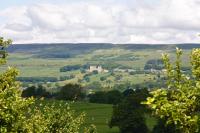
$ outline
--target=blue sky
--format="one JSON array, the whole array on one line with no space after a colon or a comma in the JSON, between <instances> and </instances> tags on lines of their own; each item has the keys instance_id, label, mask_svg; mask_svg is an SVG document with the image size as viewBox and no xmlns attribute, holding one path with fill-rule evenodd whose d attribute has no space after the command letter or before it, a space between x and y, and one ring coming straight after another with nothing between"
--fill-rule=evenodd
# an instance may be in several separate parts
<instances>
[{"instance_id":1,"label":"blue sky","mask_svg":"<svg viewBox=\"0 0 200 133\"><path fill-rule=\"evenodd\" d=\"M198 42L200 39L196 36L199 34L200 26L200 10L199 8L200 4L199 0L100 0L26 0L6 0L0 4L0 36L13 39L15 43L27 43L42 42L46 43L53 42L100 42L123 43L150 43L154 44L161 43L179 43Z\"/></svg>"}]
</instances>

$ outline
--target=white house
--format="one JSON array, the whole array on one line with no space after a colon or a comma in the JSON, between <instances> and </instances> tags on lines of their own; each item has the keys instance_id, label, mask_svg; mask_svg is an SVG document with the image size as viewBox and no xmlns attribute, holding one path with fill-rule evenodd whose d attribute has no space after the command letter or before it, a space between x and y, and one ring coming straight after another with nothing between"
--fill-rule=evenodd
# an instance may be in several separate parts
<instances>
[{"instance_id":1,"label":"white house","mask_svg":"<svg viewBox=\"0 0 200 133\"><path fill-rule=\"evenodd\" d=\"M90 66L88 70L89 72L98 71L98 73L104 72L108 72L108 70L102 68L102 66L98 65L96 66Z\"/></svg>"}]
</instances>

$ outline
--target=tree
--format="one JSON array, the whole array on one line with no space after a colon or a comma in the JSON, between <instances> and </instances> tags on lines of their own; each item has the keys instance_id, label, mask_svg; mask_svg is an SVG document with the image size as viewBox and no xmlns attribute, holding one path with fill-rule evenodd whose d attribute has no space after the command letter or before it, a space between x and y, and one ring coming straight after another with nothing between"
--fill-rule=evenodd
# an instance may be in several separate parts
<instances>
[{"instance_id":1,"label":"tree","mask_svg":"<svg viewBox=\"0 0 200 133\"><path fill-rule=\"evenodd\" d=\"M117 103L121 102L122 96L121 92L120 92L117 90L112 90L107 92L103 91L99 91L94 93L95 94L90 94L89 97L89 101L93 103L99 103L114 104L119 104Z\"/></svg>"},{"instance_id":2,"label":"tree","mask_svg":"<svg viewBox=\"0 0 200 133\"><path fill-rule=\"evenodd\" d=\"M85 75L84 79L86 82L90 82L90 77L86 76Z\"/></svg>"},{"instance_id":3,"label":"tree","mask_svg":"<svg viewBox=\"0 0 200 133\"><path fill-rule=\"evenodd\" d=\"M166 125L165 122L166 124L166 120L162 119L158 119L157 123L158 124L154 126L152 133L181 133L180 130L176 129L174 124L170 124Z\"/></svg>"},{"instance_id":4,"label":"tree","mask_svg":"<svg viewBox=\"0 0 200 133\"><path fill-rule=\"evenodd\" d=\"M90 94L89 97L89 101L92 103L106 103L107 99L105 95L106 95L106 92L100 91L95 92L94 94Z\"/></svg>"},{"instance_id":5,"label":"tree","mask_svg":"<svg viewBox=\"0 0 200 133\"><path fill-rule=\"evenodd\" d=\"M40 98L44 97L45 98L50 98L53 96L48 92L47 92L45 88L41 85L39 85L37 89L35 86L28 87L22 91L22 97L29 97Z\"/></svg>"},{"instance_id":6,"label":"tree","mask_svg":"<svg viewBox=\"0 0 200 133\"><path fill-rule=\"evenodd\" d=\"M126 96L122 102L114 106L113 107L113 112L111 120L109 124L109 125L111 128L115 126L119 127L120 131L123 133L144 133L148 132L147 125L146 127L144 114L146 111L146 110L145 106L140 104L141 101L145 100L148 96L149 94L147 89L140 89L133 91L133 93L129 95Z\"/></svg>"},{"instance_id":7,"label":"tree","mask_svg":"<svg viewBox=\"0 0 200 133\"><path fill-rule=\"evenodd\" d=\"M100 77L101 82L102 81L104 81L108 78L104 76Z\"/></svg>"},{"instance_id":8,"label":"tree","mask_svg":"<svg viewBox=\"0 0 200 133\"><path fill-rule=\"evenodd\" d=\"M32 87L27 87L26 89L22 91L22 97L30 97L35 96L36 91L36 87L34 86L30 86Z\"/></svg>"},{"instance_id":9,"label":"tree","mask_svg":"<svg viewBox=\"0 0 200 133\"><path fill-rule=\"evenodd\" d=\"M35 107L35 100L32 98L22 98L21 93L20 84L15 81L17 74L18 76L18 72L16 69L9 67L6 71L0 74L0 131L2 133L28 133L32 132L36 133L48 133L57 132L64 133L62 132L69 133L75 133L79 132L79 128L83 123L84 114L78 115L74 115L73 111L69 110L69 107L59 105L57 106L53 105L45 106L42 111L40 107ZM7 52L3 49L11 44L12 40L4 40L4 38L0 37L0 46L1 50L0 55L0 65L6 63L6 58ZM90 133L95 131L93 127L91 128L86 128L86 132Z\"/></svg>"},{"instance_id":10,"label":"tree","mask_svg":"<svg viewBox=\"0 0 200 133\"><path fill-rule=\"evenodd\" d=\"M108 104L114 104L115 105L121 102L122 98L122 93L120 91L116 90L113 90L109 91L106 93L107 101Z\"/></svg>"},{"instance_id":11,"label":"tree","mask_svg":"<svg viewBox=\"0 0 200 133\"><path fill-rule=\"evenodd\" d=\"M96 81L93 81L93 82L87 85L86 88L89 89L93 90L98 91L102 90L102 86L100 82Z\"/></svg>"},{"instance_id":12,"label":"tree","mask_svg":"<svg viewBox=\"0 0 200 133\"><path fill-rule=\"evenodd\" d=\"M134 92L132 89L125 89L127 90L123 91L123 96L127 97L128 96L132 95Z\"/></svg>"},{"instance_id":13,"label":"tree","mask_svg":"<svg viewBox=\"0 0 200 133\"><path fill-rule=\"evenodd\" d=\"M6 63L6 59L7 55L8 55L6 50L4 49L7 47L11 44L12 44L12 40L10 39L6 40L2 37L0 37L0 65L1 65Z\"/></svg>"},{"instance_id":14,"label":"tree","mask_svg":"<svg viewBox=\"0 0 200 133\"><path fill-rule=\"evenodd\" d=\"M16 82L15 79L18 74L18 72L16 69L9 67L7 71L1 74L0 75L0 83L1 81L0 88L0 132L17 132L24 131L22 130L26 127L23 125L25 125L23 121L27 121L25 119L25 112L28 107L33 103L33 99L29 98L30 99L24 99L20 97L21 95L21 93L19 89L19 83ZM10 40L4 40L4 38L0 37L0 45L1 49L0 58L0 65L5 64L6 62L6 60L7 52L3 49L12 43L12 41Z\"/></svg>"},{"instance_id":15,"label":"tree","mask_svg":"<svg viewBox=\"0 0 200 133\"><path fill-rule=\"evenodd\" d=\"M63 86L58 94L58 99L63 100L79 100L84 98L85 96L85 92L84 94L83 89L80 85L76 84L65 84L67 85Z\"/></svg>"},{"instance_id":16,"label":"tree","mask_svg":"<svg viewBox=\"0 0 200 133\"><path fill-rule=\"evenodd\" d=\"M200 57L200 49L193 49L191 55L192 76L187 75L181 72L181 60L182 50L181 50L177 48L176 53L177 57L176 58L175 66L174 68L170 62L169 56L165 54L163 55L163 59L165 66L167 70L167 88L163 89L157 89L151 92L152 96L153 97L148 97L146 102L144 103L147 104L153 110L155 115L162 119L166 120L166 125L171 125L169 124L175 125L176 129L181 131L183 133L192 133L199 132L200 130L200 118L199 114L200 108Z\"/></svg>"}]
</instances>

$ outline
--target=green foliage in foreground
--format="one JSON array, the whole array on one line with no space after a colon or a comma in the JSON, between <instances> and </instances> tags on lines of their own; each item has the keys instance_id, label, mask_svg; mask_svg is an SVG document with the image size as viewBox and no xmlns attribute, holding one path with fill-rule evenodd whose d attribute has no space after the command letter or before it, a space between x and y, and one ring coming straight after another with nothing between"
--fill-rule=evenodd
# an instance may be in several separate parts
<instances>
[{"instance_id":1,"label":"green foliage in foreground","mask_svg":"<svg viewBox=\"0 0 200 133\"><path fill-rule=\"evenodd\" d=\"M68 106L59 105L60 107L58 108L53 105L49 106L44 106L43 111L38 108L33 108L35 101L33 98L29 98L25 99L21 97L20 84L15 81L17 74L18 76L18 71L13 68L8 68L8 70L0 75L0 128L0 132L3 133L13 132L28 133L36 132L37 133L53 133L57 132L62 133L78 133L80 128L84 121L84 114L76 115L70 110ZM2 50L12 42L10 40L4 41L3 38L0 38L0 47ZM94 126L85 130L84 132L88 133L95 132ZM5 56L1 54L0 61L0 65L6 62Z\"/></svg>"},{"instance_id":2,"label":"green foliage in foreground","mask_svg":"<svg viewBox=\"0 0 200 133\"><path fill-rule=\"evenodd\" d=\"M191 133L200 132L200 117L199 113L200 109L200 58L200 49L194 49L191 54L192 76L189 76L182 73L180 68L181 68L180 58L182 54L181 50L177 48L176 54L177 54L176 64L175 69L171 64L168 55L164 55L163 58L164 63L167 70L168 83L168 87L164 89L158 89L154 91L151 92L152 96L147 99L146 104L148 104L153 110L156 116L160 117L160 118L165 120L167 125L174 124L177 129L178 130L183 133Z\"/></svg>"}]
</instances>

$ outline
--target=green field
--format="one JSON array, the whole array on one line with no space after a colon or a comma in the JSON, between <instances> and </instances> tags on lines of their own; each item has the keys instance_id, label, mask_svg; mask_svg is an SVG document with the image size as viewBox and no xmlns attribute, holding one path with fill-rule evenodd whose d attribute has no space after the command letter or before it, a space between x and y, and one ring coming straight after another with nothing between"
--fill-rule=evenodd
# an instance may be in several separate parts
<instances>
[{"instance_id":1,"label":"green field","mask_svg":"<svg viewBox=\"0 0 200 133\"><path fill-rule=\"evenodd\" d=\"M86 116L85 125L88 126L92 124L94 124L96 126L98 133L118 133L119 131L119 129L117 127L113 128L112 129L108 127L108 123L111 117L112 113L112 105L105 104L101 104L85 103L73 103L72 105L71 103L71 108L79 113L81 112L85 112L86 114Z\"/></svg>"},{"instance_id":2,"label":"green field","mask_svg":"<svg viewBox=\"0 0 200 133\"><path fill-rule=\"evenodd\" d=\"M70 103L70 108L76 112L76 114L84 113L86 114L85 119L85 121L83 125L84 126L88 127L89 126L92 124L93 124L96 126L98 133L119 133L119 129L117 127L113 128L109 128L108 125L109 120L111 119L112 113L112 105L106 104L98 104L83 102L68 102L66 103ZM64 104L67 102L63 101L47 100L42 101L43 106L44 105L47 105L55 103L58 105L59 104ZM37 101L37 103L41 103L41 101Z\"/></svg>"},{"instance_id":3,"label":"green field","mask_svg":"<svg viewBox=\"0 0 200 133\"><path fill-rule=\"evenodd\" d=\"M83 80L83 76L85 75L78 70L65 72L60 72L60 68L64 66L71 65L83 65L87 63L96 65L100 64L108 66L113 64L117 67L122 67L129 68L135 70L143 70L145 64L148 60L155 59L160 59L162 53L170 53L172 59L174 59L174 50L170 49L165 50L145 49L135 50L131 50L119 48L111 48L109 49L98 49L82 54L78 54L73 56L69 58L44 58L36 56L39 53L31 53L27 52L19 53L11 53L8 58L7 66L13 66L20 70L20 74L19 77L55 77L59 79L61 75L64 76L72 74L76 76L74 79L63 81L58 82L57 84L63 85L67 83L76 83L80 80ZM143 75L145 74L130 75L126 72L116 72L115 75L121 75L122 77L121 81L116 81L114 76L113 76L108 73L102 73L95 75L90 76L90 81L86 82L82 81L81 84L83 85L87 85L93 82L99 82L105 86L112 86L117 83L129 82L133 84L137 84L149 81L153 81L156 75ZM183 62L184 66L188 66L189 64L187 57L189 53L189 49L184 51ZM106 76L109 81L100 81L100 77ZM45 49L43 52L48 53L49 49ZM56 83L51 83L53 87Z\"/></svg>"},{"instance_id":4,"label":"green field","mask_svg":"<svg viewBox=\"0 0 200 133\"><path fill-rule=\"evenodd\" d=\"M156 74L139 74L131 75L127 72L114 72L115 76L111 75L111 73L101 73L94 75L88 76L90 80L86 82L83 78L86 73L81 73L81 70L77 70L65 72L60 72L60 68L64 66L73 65L82 65L89 64L100 65L109 67L113 66L116 68L123 68L124 70L128 68L134 70L143 70L146 62L153 59L161 59L162 53L169 53L172 60L173 61L175 57L175 48L167 45L160 47L155 46L157 45L148 45L146 49L145 45L138 49L131 47L135 45L122 46L124 45L112 45L110 48L106 45L91 45L85 46L72 44L74 45L52 45L45 48L40 48L40 47L31 49L27 44L26 49L14 50L16 51L9 54L7 66L13 66L20 70L20 74L19 77L55 77L58 79L62 76L75 75L75 78L63 81L59 81L55 83L48 83L48 86L52 86L52 88L57 88L54 86L62 86L68 83L79 83L84 86L92 84L95 82L99 82L103 87L111 87L117 84L129 83L134 84L141 84L147 82L156 82ZM185 49L182 59L183 66L189 66L189 60L188 56L191 50L189 49ZM52 54L58 54L63 55L70 54L70 56L68 57L57 58L57 56L52 56ZM105 81L101 81L99 78L107 76ZM116 80L117 75L123 77L119 80ZM5 65L1 70L6 68ZM114 68L109 70L114 71Z\"/></svg>"},{"instance_id":5,"label":"green field","mask_svg":"<svg viewBox=\"0 0 200 133\"><path fill-rule=\"evenodd\" d=\"M99 104L83 102L73 102L75 103L70 102L70 106L73 111L74 109L76 113L79 114L83 112L86 114L85 121L84 125L82 126L89 126L92 124L94 124L96 126L98 133L119 133L119 131L118 127L110 128L108 126L108 122L110 121L112 114L112 105L108 104ZM156 123L156 119L148 115L146 115L146 119L147 125L150 131L151 131ZM50 103L63 104L67 102L62 101L48 100L42 101L43 104L52 104Z\"/></svg>"}]
</instances>

